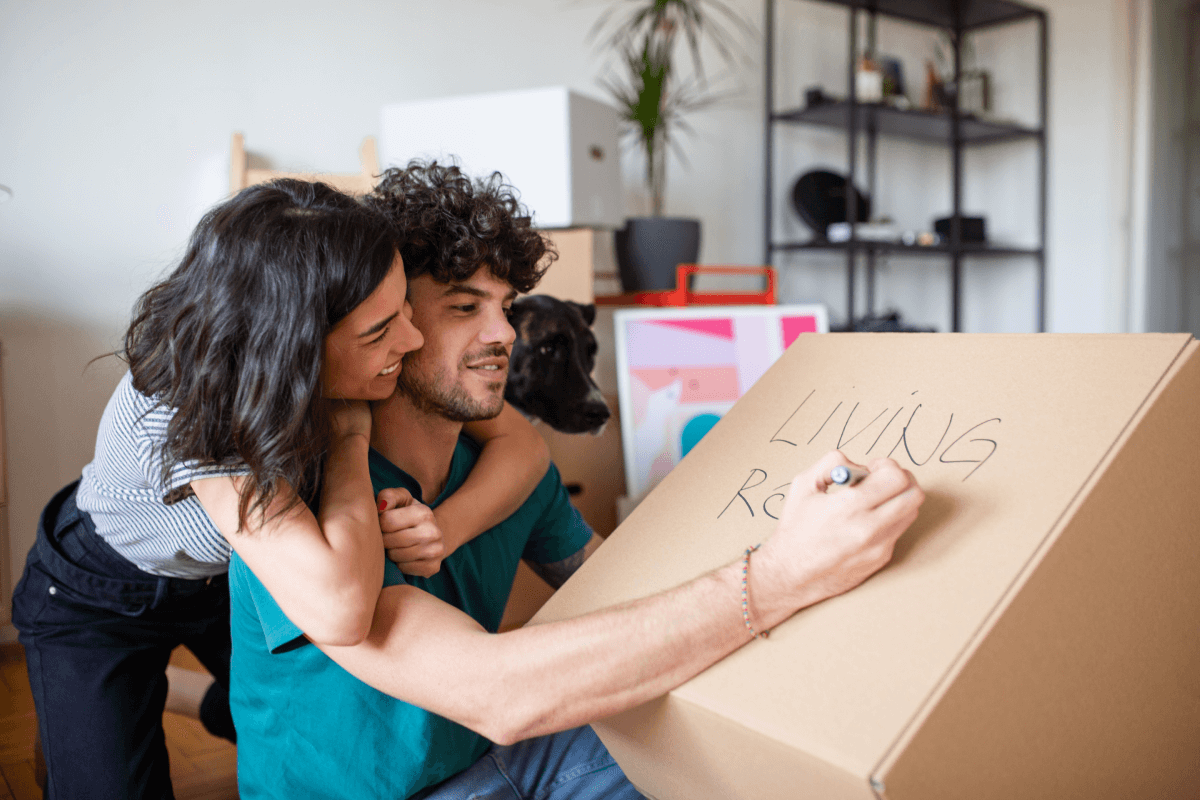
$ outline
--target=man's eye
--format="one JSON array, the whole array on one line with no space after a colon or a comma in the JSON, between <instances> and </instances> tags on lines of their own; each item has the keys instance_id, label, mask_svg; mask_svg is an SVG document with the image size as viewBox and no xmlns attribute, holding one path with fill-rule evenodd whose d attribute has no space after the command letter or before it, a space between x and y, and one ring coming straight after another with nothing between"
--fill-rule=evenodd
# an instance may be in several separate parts
<instances>
[{"instance_id":1,"label":"man's eye","mask_svg":"<svg viewBox=\"0 0 1200 800\"><path fill-rule=\"evenodd\" d=\"M452 306L453 310L463 313L470 313L476 310L476 304L465 304L461 305Z\"/></svg>"}]
</instances>

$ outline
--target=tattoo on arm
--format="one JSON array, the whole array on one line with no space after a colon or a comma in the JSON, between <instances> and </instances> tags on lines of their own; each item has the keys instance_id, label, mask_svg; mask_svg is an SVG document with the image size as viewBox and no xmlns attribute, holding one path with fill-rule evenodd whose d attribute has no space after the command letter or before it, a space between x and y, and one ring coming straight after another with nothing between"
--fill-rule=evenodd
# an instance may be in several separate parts
<instances>
[{"instance_id":1,"label":"tattoo on arm","mask_svg":"<svg viewBox=\"0 0 1200 800\"><path fill-rule=\"evenodd\" d=\"M554 589L560 588L586 560L588 554L586 546L564 560L547 564L539 564L531 562L527 562L530 568Z\"/></svg>"}]
</instances>

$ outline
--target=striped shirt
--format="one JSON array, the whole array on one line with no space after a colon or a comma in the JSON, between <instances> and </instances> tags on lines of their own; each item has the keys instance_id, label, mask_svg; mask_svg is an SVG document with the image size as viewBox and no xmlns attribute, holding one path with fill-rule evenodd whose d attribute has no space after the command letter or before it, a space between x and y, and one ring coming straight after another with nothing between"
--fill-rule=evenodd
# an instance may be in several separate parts
<instances>
[{"instance_id":1,"label":"striped shirt","mask_svg":"<svg viewBox=\"0 0 1200 800\"><path fill-rule=\"evenodd\" d=\"M76 501L79 508L89 513L100 536L120 554L142 570L160 576L196 579L226 573L231 553L229 545L193 493L175 500L193 479L249 473L245 466L198 466L194 464L176 464L165 483L162 479L161 446L174 411L135 390L130 372L125 374L106 407L100 424L93 461L84 467Z\"/></svg>"}]
</instances>

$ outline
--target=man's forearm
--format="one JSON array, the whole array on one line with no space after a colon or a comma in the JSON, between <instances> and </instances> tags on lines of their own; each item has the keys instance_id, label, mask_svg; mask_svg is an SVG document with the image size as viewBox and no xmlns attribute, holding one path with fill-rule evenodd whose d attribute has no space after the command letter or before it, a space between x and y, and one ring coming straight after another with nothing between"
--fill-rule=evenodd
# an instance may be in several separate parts
<instances>
[{"instance_id":1,"label":"man's forearm","mask_svg":"<svg viewBox=\"0 0 1200 800\"><path fill-rule=\"evenodd\" d=\"M497 646L516 653L531 652L537 660L526 677L513 673L501 692L509 693L508 712L512 714L513 738L518 740L582 725L625 710L662 695L706 669L752 639L741 614L741 564L733 563L672 590L566 621L526 627L497 638ZM753 620L758 631L778 624L795 610L768 611L754 604ZM521 693L519 688L524 680L533 680L534 691Z\"/></svg>"},{"instance_id":2,"label":"man's forearm","mask_svg":"<svg viewBox=\"0 0 1200 800\"><path fill-rule=\"evenodd\" d=\"M454 720L501 744L565 729L625 710L669 691L750 640L740 609L741 565L731 564L670 591L565 621L532 626L504 634L489 635L462 613L409 586L388 587L382 594L373 628L366 642L356 648L322 648L355 676L384 692ZM785 619L794 609L751 607L756 627L771 627Z\"/></svg>"},{"instance_id":3,"label":"man's forearm","mask_svg":"<svg viewBox=\"0 0 1200 800\"><path fill-rule=\"evenodd\" d=\"M669 591L573 619L528 627L494 636L461 611L412 586L391 586L382 591L368 639L356 647L321 647L350 673L384 692L458 722L498 742L509 742L582 724L632 707L675 688L752 638L742 614L742 568L737 561ZM911 475L886 458L873 463L871 475L853 490L832 497L825 494L830 467L848 462L837 452L827 455L793 480L776 532L753 557L748 582L749 614L756 631L769 630L802 608L853 588L890 561L896 539L914 520L924 496Z\"/></svg>"}]
</instances>

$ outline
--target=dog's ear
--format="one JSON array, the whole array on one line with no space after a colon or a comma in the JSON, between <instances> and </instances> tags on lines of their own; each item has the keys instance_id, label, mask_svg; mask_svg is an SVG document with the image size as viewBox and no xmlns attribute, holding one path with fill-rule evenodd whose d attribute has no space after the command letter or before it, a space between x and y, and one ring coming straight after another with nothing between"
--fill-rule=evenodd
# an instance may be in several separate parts
<instances>
[{"instance_id":1,"label":"dog's ear","mask_svg":"<svg viewBox=\"0 0 1200 800\"><path fill-rule=\"evenodd\" d=\"M518 329L518 335L520 335L519 328L520 321L530 312L530 296L528 296L518 298L512 303L509 314L509 323L516 329Z\"/></svg>"},{"instance_id":2,"label":"dog's ear","mask_svg":"<svg viewBox=\"0 0 1200 800\"><path fill-rule=\"evenodd\" d=\"M593 304L580 304L573 301L567 301L579 311L585 322L589 326L593 325L596 317L596 306Z\"/></svg>"}]
</instances>

